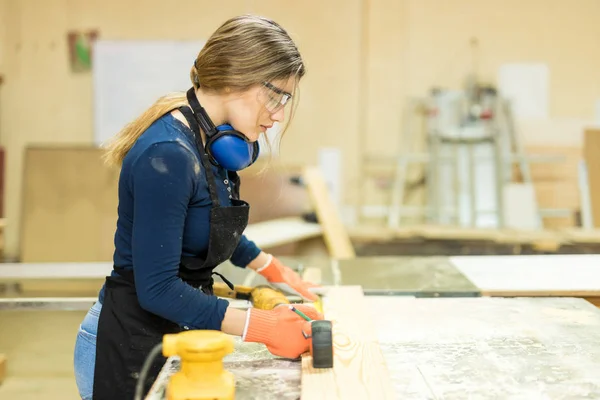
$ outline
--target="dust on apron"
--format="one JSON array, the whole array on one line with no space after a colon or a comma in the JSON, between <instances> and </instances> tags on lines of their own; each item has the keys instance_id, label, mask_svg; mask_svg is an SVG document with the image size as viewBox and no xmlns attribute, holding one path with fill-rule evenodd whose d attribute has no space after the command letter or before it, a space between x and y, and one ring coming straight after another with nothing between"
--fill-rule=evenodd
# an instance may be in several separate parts
<instances>
[{"instance_id":1,"label":"dust on apron","mask_svg":"<svg viewBox=\"0 0 600 400\"><path fill-rule=\"evenodd\" d=\"M130 400L134 398L135 388L141 367L152 348L162 341L163 335L188 329L143 309L138 302L133 271L115 267L118 276L110 276L106 277L104 302L99 318L93 392L93 400ZM233 289L231 283L212 269L230 258L235 250L248 223L249 211L249 204L239 198L239 176L234 171L228 171L228 176L234 187L231 198L231 206L222 206L217 195L216 181L207 155L204 148L199 124L193 112L187 107L180 108L194 134L204 168L212 203L208 249L205 256L189 257L182 257L179 267L179 275L182 280L209 295L213 294L213 274L217 274ZM159 356L150 369L144 387L144 394L148 391L166 360L163 356Z\"/></svg>"}]
</instances>

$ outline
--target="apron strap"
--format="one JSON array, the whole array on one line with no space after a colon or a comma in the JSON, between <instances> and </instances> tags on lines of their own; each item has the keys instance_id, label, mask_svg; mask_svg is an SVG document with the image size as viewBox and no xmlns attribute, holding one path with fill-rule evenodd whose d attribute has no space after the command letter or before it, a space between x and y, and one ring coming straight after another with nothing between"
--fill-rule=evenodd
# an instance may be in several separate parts
<instances>
[{"instance_id":1,"label":"apron strap","mask_svg":"<svg viewBox=\"0 0 600 400\"><path fill-rule=\"evenodd\" d=\"M218 275L224 282L232 291L235 290L233 284L221 274L215 271L213 271L212 274Z\"/></svg>"},{"instance_id":2,"label":"apron strap","mask_svg":"<svg viewBox=\"0 0 600 400\"><path fill-rule=\"evenodd\" d=\"M189 107L183 106L178 109L183 114L195 136L197 149L200 154L202 163L204 168L211 199L214 207L219 207L220 205L216 190L216 183L214 175L212 172L212 167L205 150L198 122L197 121Z\"/></svg>"}]
</instances>

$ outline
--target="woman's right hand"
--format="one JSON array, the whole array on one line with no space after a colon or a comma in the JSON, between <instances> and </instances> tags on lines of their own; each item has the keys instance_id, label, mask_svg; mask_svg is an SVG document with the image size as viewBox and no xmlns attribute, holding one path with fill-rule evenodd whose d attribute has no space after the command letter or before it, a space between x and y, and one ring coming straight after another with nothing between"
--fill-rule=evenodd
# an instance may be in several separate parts
<instances>
[{"instance_id":1,"label":"woman's right hand","mask_svg":"<svg viewBox=\"0 0 600 400\"><path fill-rule=\"evenodd\" d=\"M255 342L264 343L272 354L282 357L293 359L297 358L302 354L309 351L311 339L307 339L304 335L310 336L312 332L310 323L291 310L288 305L280 305L271 310L264 310L253 308L248 310L249 316L243 339L246 342ZM323 320L323 315L316 311L313 307L301 305L293 306L313 320Z\"/></svg>"}]
</instances>

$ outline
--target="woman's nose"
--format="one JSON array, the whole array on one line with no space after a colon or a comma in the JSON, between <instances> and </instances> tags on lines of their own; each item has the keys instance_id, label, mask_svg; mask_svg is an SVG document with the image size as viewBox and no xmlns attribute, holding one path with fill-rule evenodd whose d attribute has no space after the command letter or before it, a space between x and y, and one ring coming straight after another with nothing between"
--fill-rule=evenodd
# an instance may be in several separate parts
<instances>
[{"instance_id":1,"label":"woman's nose","mask_svg":"<svg viewBox=\"0 0 600 400\"><path fill-rule=\"evenodd\" d=\"M271 115L271 120L275 121L280 123L283 122L285 115L285 107L281 107L281 108Z\"/></svg>"}]
</instances>

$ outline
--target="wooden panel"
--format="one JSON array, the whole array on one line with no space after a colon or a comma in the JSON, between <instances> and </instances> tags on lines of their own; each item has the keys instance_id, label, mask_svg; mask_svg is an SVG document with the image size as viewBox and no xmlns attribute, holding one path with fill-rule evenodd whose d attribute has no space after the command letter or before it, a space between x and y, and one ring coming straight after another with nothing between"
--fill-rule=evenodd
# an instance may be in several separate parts
<instances>
[{"instance_id":1,"label":"wooden panel","mask_svg":"<svg viewBox=\"0 0 600 400\"><path fill-rule=\"evenodd\" d=\"M592 213L595 227L600 227L600 130L589 129L585 131L584 140L584 158L586 163L587 169L589 189Z\"/></svg>"},{"instance_id":2,"label":"wooden panel","mask_svg":"<svg viewBox=\"0 0 600 400\"><path fill-rule=\"evenodd\" d=\"M101 150L95 147L79 146L65 147L31 147L26 150L24 179L21 251L21 262L77 261L111 261L113 254L113 240L117 217L117 196L118 170L106 168L101 159Z\"/></svg>"},{"instance_id":3,"label":"wooden panel","mask_svg":"<svg viewBox=\"0 0 600 400\"><path fill-rule=\"evenodd\" d=\"M24 196L22 223L21 260L25 262L58 261L112 261L113 239L117 215L117 193L118 171L109 169L104 166L101 159L101 150L93 147L68 146L62 147L28 148L25 155Z\"/></svg>"},{"instance_id":4,"label":"wooden panel","mask_svg":"<svg viewBox=\"0 0 600 400\"><path fill-rule=\"evenodd\" d=\"M330 369L312 369L312 358L309 354L302 357L301 399L306 400L330 399L390 399L395 398L391 379L370 317L370 313L366 306L362 291L359 286L330 287L323 303L325 318L332 321L333 325L334 359L334 367Z\"/></svg>"}]
</instances>

